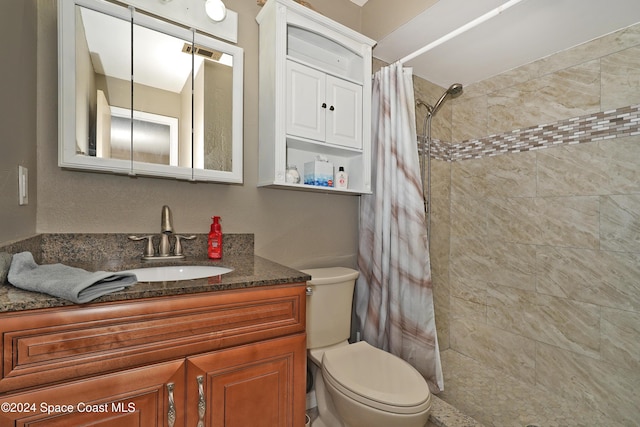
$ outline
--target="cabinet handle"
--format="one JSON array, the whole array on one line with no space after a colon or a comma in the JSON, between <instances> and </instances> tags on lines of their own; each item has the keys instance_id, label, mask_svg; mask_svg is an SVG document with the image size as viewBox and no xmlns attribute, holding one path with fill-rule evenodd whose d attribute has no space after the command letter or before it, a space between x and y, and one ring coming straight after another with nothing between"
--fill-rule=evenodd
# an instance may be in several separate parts
<instances>
[{"instance_id":1,"label":"cabinet handle","mask_svg":"<svg viewBox=\"0 0 640 427\"><path fill-rule=\"evenodd\" d=\"M321 107L326 109L327 105L328 104L324 103L321 105Z\"/></svg>"},{"instance_id":2,"label":"cabinet handle","mask_svg":"<svg viewBox=\"0 0 640 427\"><path fill-rule=\"evenodd\" d=\"M206 409L206 405L204 391L203 383L205 378L201 375L196 378L198 385L198 414L199 418L198 422L197 427L204 427L204 418Z\"/></svg>"},{"instance_id":3,"label":"cabinet handle","mask_svg":"<svg viewBox=\"0 0 640 427\"><path fill-rule=\"evenodd\" d=\"M167 383L168 397L168 404L169 404L167 413L168 427L173 427L175 423L176 417L176 411L174 397L174 383Z\"/></svg>"},{"instance_id":4,"label":"cabinet handle","mask_svg":"<svg viewBox=\"0 0 640 427\"><path fill-rule=\"evenodd\" d=\"M334 106L330 106L329 110L332 111L336 110L335 109Z\"/></svg>"}]
</instances>

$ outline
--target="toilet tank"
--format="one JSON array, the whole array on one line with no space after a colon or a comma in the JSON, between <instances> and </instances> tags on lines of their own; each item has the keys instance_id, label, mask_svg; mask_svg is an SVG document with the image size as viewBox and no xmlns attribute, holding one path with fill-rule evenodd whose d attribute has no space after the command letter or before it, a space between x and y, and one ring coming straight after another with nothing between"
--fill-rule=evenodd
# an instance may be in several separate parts
<instances>
[{"instance_id":1,"label":"toilet tank","mask_svg":"<svg viewBox=\"0 0 640 427\"><path fill-rule=\"evenodd\" d=\"M302 271L313 278L306 283L312 294L306 296L306 320L307 348L312 349L324 347L336 344L348 339L350 335L352 305L355 283L360 272L352 269L340 267L310 269Z\"/></svg>"}]
</instances>

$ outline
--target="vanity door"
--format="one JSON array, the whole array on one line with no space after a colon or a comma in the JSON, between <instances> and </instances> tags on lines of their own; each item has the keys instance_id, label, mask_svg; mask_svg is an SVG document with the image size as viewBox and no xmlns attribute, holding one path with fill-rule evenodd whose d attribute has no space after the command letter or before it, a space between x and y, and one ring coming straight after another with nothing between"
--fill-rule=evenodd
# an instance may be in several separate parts
<instances>
[{"instance_id":1,"label":"vanity door","mask_svg":"<svg viewBox=\"0 0 640 427\"><path fill-rule=\"evenodd\" d=\"M187 426L225 427L240 426L265 427L291 427L303 425L305 410L306 334L298 334L293 336L265 341L188 358L187 367Z\"/></svg>"},{"instance_id":2,"label":"vanity door","mask_svg":"<svg viewBox=\"0 0 640 427\"><path fill-rule=\"evenodd\" d=\"M44 387L30 391L1 396L0 426L61 427L75 426L118 427L184 427L184 358L177 361L158 364L58 385Z\"/></svg>"}]
</instances>

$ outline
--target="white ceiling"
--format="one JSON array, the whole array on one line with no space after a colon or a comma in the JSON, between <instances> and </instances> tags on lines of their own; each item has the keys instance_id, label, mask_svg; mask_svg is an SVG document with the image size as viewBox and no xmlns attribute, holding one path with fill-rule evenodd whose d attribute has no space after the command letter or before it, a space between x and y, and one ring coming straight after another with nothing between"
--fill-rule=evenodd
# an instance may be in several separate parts
<instances>
[{"instance_id":1,"label":"white ceiling","mask_svg":"<svg viewBox=\"0 0 640 427\"><path fill-rule=\"evenodd\" d=\"M640 0L524 0L491 19L405 63L414 68L414 74L445 88L456 82L466 85L480 81L604 35L640 22ZM389 63L393 63L505 3L508 0L440 0L431 7L379 41L373 52L373 56Z\"/></svg>"}]
</instances>

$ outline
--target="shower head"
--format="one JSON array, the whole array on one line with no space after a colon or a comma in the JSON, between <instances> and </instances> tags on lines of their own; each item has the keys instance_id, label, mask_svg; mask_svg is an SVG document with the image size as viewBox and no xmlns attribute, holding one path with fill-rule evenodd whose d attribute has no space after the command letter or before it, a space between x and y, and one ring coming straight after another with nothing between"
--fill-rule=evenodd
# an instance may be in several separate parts
<instances>
[{"instance_id":1,"label":"shower head","mask_svg":"<svg viewBox=\"0 0 640 427\"><path fill-rule=\"evenodd\" d=\"M456 83L451 85L439 99L433 107L425 102L419 99L416 102L416 107L421 105L427 107L428 115L433 116L437 111L448 96L455 97L459 96L463 92L463 87L461 83Z\"/></svg>"},{"instance_id":2,"label":"shower head","mask_svg":"<svg viewBox=\"0 0 640 427\"><path fill-rule=\"evenodd\" d=\"M459 96L463 92L463 88L462 84L458 83L452 84L438 100L431 110L429 114L434 115L448 96L455 97Z\"/></svg>"}]
</instances>

